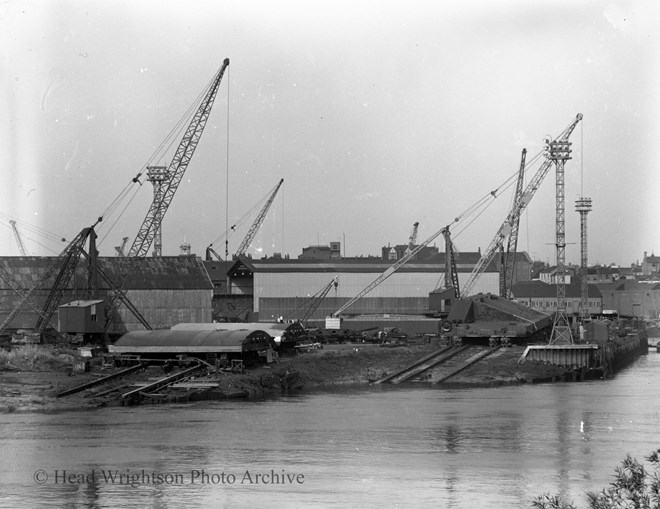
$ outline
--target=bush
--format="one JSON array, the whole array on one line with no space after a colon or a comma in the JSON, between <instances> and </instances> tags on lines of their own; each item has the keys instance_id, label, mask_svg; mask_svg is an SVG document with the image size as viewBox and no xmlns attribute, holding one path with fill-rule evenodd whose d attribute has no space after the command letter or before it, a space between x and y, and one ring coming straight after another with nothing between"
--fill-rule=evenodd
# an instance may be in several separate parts
<instances>
[{"instance_id":1,"label":"bush","mask_svg":"<svg viewBox=\"0 0 660 509\"><path fill-rule=\"evenodd\" d=\"M73 364L74 357L70 355L58 355L54 350L37 345L22 345L10 350L0 350L0 370L10 370L14 369L44 371L62 368Z\"/></svg>"},{"instance_id":2,"label":"bush","mask_svg":"<svg viewBox=\"0 0 660 509\"><path fill-rule=\"evenodd\" d=\"M660 448L644 459L651 464L652 469L648 470L638 460L631 458L629 454L615 470L615 480L611 483L610 487L599 492L588 492L587 496L590 509L660 509ZM573 503L566 503L557 495L544 494L533 501L532 507L536 509L577 509Z\"/></svg>"}]
</instances>

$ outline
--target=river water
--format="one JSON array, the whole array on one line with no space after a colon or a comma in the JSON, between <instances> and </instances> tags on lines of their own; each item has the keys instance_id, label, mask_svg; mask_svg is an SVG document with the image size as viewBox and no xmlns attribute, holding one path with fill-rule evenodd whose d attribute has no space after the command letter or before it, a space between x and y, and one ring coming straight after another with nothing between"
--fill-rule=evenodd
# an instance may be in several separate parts
<instances>
[{"instance_id":1,"label":"river water","mask_svg":"<svg viewBox=\"0 0 660 509\"><path fill-rule=\"evenodd\" d=\"M256 402L227 401L169 406L149 406L54 414L0 414L0 507L186 508L261 507L366 507L529 508L534 497L543 493L560 494L586 508L585 492L606 488L621 460L628 454L641 460L660 445L660 354L651 351L610 380L604 381L450 390L417 386L390 388L380 386L329 393L310 393Z\"/></svg>"}]
</instances>

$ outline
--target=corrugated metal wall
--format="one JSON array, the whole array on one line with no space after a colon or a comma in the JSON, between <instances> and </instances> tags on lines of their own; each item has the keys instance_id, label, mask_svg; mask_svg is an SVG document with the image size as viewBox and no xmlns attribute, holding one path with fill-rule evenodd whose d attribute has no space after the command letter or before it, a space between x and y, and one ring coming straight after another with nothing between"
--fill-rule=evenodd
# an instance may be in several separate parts
<instances>
[{"instance_id":1,"label":"corrugated metal wall","mask_svg":"<svg viewBox=\"0 0 660 509\"><path fill-rule=\"evenodd\" d=\"M372 297L366 296L346 310L344 314L378 314L382 313L403 314L422 314L428 312L428 297ZM298 306L309 303L309 298L281 297L273 297L269 298L260 298L259 320L274 320L281 316L287 319L298 319L302 316L294 316L293 312ZM349 300L349 298L326 297L310 319L322 319L333 313Z\"/></svg>"},{"instance_id":2,"label":"corrugated metal wall","mask_svg":"<svg viewBox=\"0 0 660 509\"><path fill-rule=\"evenodd\" d=\"M326 301L336 297L340 303L333 311L352 298L374 281L380 275L372 273L261 273L254 274L254 307L260 314L260 319L266 319L278 305L274 305L272 299L292 298L307 299L318 292L336 276L340 279L336 291L332 288L327 296ZM395 273L375 288L355 305L360 307L351 308L350 312L383 312L394 312L396 311L378 309L379 305L405 308L406 309L419 309L421 300L425 302L423 309L428 309L428 296L444 279L441 274L431 273ZM499 289L499 273L484 273L475 287L474 293L497 293ZM466 284L469 273L459 273L459 283ZM290 302L281 301L280 310L285 304L288 310ZM261 308L266 302L271 302L266 310ZM394 304L398 300L403 302L398 305Z\"/></svg>"},{"instance_id":3,"label":"corrugated metal wall","mask_svg":"<svg viewBox=\"0 0 660 509\"><path fill-rule=\"evenodd\" d=\"M128 299L134 304L153 329L169 328L178 323L188 322L199 323L212 323L212 290L129 290L127 294ZM122 305L119 310L123 325L127 331L144 330L142 324ZM124 332L120 328L109 332Z\"/></svg>"}]
</instances>

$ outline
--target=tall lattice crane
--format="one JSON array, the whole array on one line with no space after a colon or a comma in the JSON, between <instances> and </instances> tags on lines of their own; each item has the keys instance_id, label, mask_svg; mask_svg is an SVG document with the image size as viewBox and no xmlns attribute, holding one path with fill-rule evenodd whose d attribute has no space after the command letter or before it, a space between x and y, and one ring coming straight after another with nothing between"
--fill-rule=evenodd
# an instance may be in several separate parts
<instances>
[{"instance_id":1,"label":"tall lattice crane","mask_svg":"<svg viewBox=\"0 0 660 509\"><path fill-rule=\"evenodd\" d=\"M221 256L212 248L212 245L210 245L206 248L205 259L207 261L212 261L213 259L211 255L215 256L215 258L219 261L223 261Z\"/></svg>"},{"instance_id":2,"label":"tall lattice crane","mask_svg":"<svg viewBox=\"0 0 660 509\"><path fill-rule=\"evenodd\" d=\"M161 189L152 202L150 208L128 253L128 257L144 257L150 248L158 231L165 214L183 177L200 139L207 121L221 81L225 71L229 64L229 59L227 58L209 86L181 141L173 158L166 172L169 179L161 184Z\"/></svg>"},{"instance_id":3,"label":"tall lattice crane","mask_svg":"<svg viewBox=\"0 0 660 509\"><path fill-rule=\"evenodd\" d=\"M501 268L500 285L500 296L506 298L510 298L515 272L520 215L515 213L512 217L511 230L508 239L506 251ZM521 200L523 195L524 177L527 150L524 148L522 151L517 183L512 208Z\"/></svg>"},{"instance_id":4,"label":"tall lattice crane","mask_svg":"<svg viewBox=\"0 0 660 509\"><path fill-rule=\"evenodd\" d=\"M230 59L226 58L207 89L180 142L173 158L164 174L168 177L159 183L158 192L156 192L146 216L133 242L126 258L133 260L123 263L121 281L113 285L108 297L106 312L106 331L118 316L118 306L120 301L128 302L123 290L126 281L135 264L136 258L145 257L160 229L161 223L188 166L198 144L207 122L222 79L229 64Z\"/></svg>"},{"instance_id":5,"label":"tall lattice crane","mask_svg":"<svg viewBox=\"0 0 660 509\"><path fill-rule=\"evenodd\" d=\"M414 222L413 227L411 234L409 238L408 247L409 250L412 250L415 246L415 244L417 240L417 236L418 232L419 222Z\"/></svg>"},{"instance_id":6,"label":"tall lattice crane","mask_svg":"<svg viewBox=\"0 0 660 509\"><path fill-rule=\"evenodd\" d=\"M46 287L51 288L34 328L43 333L55 312L60 301L70 282L82 253L85 244L90 238L90 250L95 250L95 236L94 227L101 221L100 217L93 226L85 228L72 240L34 285L25 293L0 326L0 332L3 332L18 314L26 303L30 303L32 296L36 291ZM54 281L50 284L46 283L54 276Z\"/></svg>"},{"instance_id":7,"label":"tall lattice crane","mask_svg":"<svg viewBox=\"0 0 660 509\"><path fill-rule=\"evenodd\" d=\"M478 279L496 254L505 239L511 232L513 223L529 203L533 197L554 161L548 156L526 187L519 200L515 203L504 222L503 222L489 246L475 266L470 276L463 289L463 295L469 295ZM578 114L572 122L560 135L556 140L563 142L567 141L573 131L582 118L582 114Z\"/></svg>"},{"instance_id":8,"label":"tall lattice crane","mask_svg":"<svg viewBox=\"0 0 660 509\"><path fill-rule=\"evenodd\" d=\"M451 239L449 227L445 227L442 232L445 242L445 288L453 287L455 297L460 299L460 291L457 268L455 258L455 251Z\"/></svg>"},{"instance_id":9,"label":"tall lattice crane","mask_svg":"<svg viewBox=\"0 0 660 509\"><path fill-rule=\"evenodd\" d=\"M244 255L249 247L265 218L270 207L275 199L276 195L285 179L281 179L269 196L266 202L259 213L239 247L235 254L235 258Z\"/></svg>"},{"instance_id":10,"label":"tall lattice crane","mask_svg":"<svg viewBox=\"0 0 660 509\"><path fill-rule=\"evenodd\" d=\"M30 256L26 249L19 231L16 225L16 220L10 220L9 222L13 231L16 242L20 252L22 256Z\"/></svg>"},{"instance_id":11,"label":"tall lattice crane","mask_svg":"<svg viewBox=\"0 0 660 509\"><path fill-rule=\"evenodd\" d=\"M121 244L119 246L115 246L116 256L121 257L125 257L125 249L128 241L128 237L123 237L122 240Z\"/></svg>"},{"instance_id":12,"label":"tall lattice crane","mask_svg":"<svg viewBox=\"0 0 660 509\"><path fill-rule=\"evenodd\" d=\"M336 311L330 315L332 319L339 317L341 313L350 307L356 302L379 285L393 274L401 267L409 261L436 238L446 230L448 230L448 226L436 232L423 242L407 253L387 269L377 278L355 296L343 305Z\"/></svg>"},{"instance_id":13,"label":"tall lattice crane","mask_svg":"<svg viewBox=\"0 0 660 509\"><path fill-rule=\"evenodd\" d=\"M339 284L338 276L334 278L315 294L311 296L308 300L304 302L292 312L292 319L298 320L304 326L306 326L309 319L318 308L332 288L336 289Z\"/></svg>"}]
</instances>

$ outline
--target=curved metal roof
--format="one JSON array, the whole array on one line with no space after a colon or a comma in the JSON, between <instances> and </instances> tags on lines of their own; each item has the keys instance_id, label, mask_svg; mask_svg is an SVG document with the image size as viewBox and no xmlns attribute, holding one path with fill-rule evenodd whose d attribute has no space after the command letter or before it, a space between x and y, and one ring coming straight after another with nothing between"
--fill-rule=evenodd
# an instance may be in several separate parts
<instances>
[{"instance_id":1,"label":"curved metal roof","mask_svg":"<svg viewBox=\"0 0 660 509\"><path fill-rule=\"evenodd\" d=\"M114 353L143 352L205 352L238 353L250 350L261 350L268 347L270 339L267 333L262 330L236 330L232 331L222 330L169 330L137 331L129 332L117 340L114 345L109 345L109 352Z\"/></svg>"},{"instance_id":2,"label":"curved metal roof","mask_svg":"<svg viewBox=\"0 0 660 509\"><path fill-rule=\"evenodd\" d=\"M304 329L299 322L289 323L269 323L255 322L249 323L231 322L229 323L182 323L174 325L170 330L187 331L235 331L242 330L253 331L257 330L264 331L272 337L280 337L286 332L297 333L304 332Z\"/></svg>"}]
</instances>

